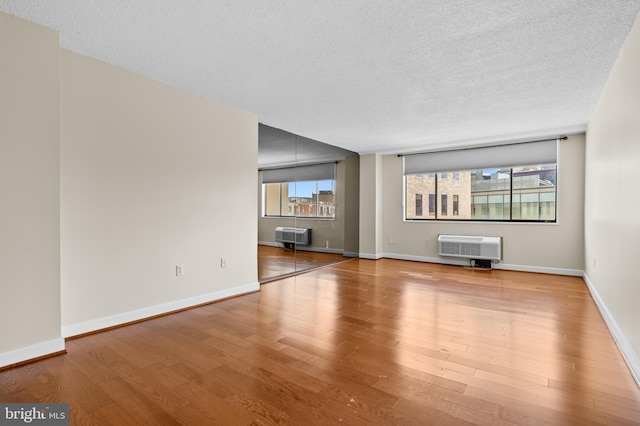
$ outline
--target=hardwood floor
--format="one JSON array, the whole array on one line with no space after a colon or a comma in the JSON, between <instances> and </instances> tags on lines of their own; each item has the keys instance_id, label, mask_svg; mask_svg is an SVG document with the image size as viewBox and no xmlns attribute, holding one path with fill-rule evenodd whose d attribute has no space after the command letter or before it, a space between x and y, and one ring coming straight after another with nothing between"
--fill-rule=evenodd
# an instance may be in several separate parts
<instances>
[{"instance_id":1,"label":"hardwood floor","mask_svg":"<svg viewBox=\"0 0 640 426\"><path fill-rule=\"evenodd\" d=\"M325 265L343 261L349 259L338 253L328 253L288 249L277 247L258 245L258 275L261 282L267 281L282 276L314 268Z\"/></svg>"},{"instance_id":2,"label":"hardwood floor","mask_svg":"<svg viewBox=\"0 0 640 426\"><path fill-rule=\"evenodd\" d=\"M292 278L264 284L259 292L67 342L68 354L0 372L0 402L69 402L73 424L121 425L210 425L328 424L497 425L613 425L640 424L640 393L581 278L493 270L489 272L447 266L382 259L347 261Z\"/></svg>"}]
</instances>

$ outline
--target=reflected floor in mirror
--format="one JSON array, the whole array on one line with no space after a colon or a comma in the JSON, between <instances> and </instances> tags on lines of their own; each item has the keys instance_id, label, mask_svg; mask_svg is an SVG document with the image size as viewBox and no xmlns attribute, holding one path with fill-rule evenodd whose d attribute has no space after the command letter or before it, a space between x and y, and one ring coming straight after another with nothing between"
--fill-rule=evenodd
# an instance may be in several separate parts
<instances>
[{"instance_id":1,"label":"reflected floor in mirror","mask_svg":"<svg viewBox=\"0 0 640 426\"><path fill-rule=\"evenodd\" d=\"M260 282L270 281L279 277L333 263L348 260L340 253L329 253L290 249L279 247L260 245L258 247L258 277Z\"/></svg>"},{"instance_id":2,"label":"reflected floor in mirror","mask_svg":"<svg viewBox=\"0 0 640 426\"><path fill-rule=\"evenodd\" d=\"M470 425L636 425L640 422L640 393L582 278L497 270L481 271L460 267L385 259L377 260L354 259L261 286L261 291L69 341L66 354L0 372L0 402L67 402L71 408L71 424L124 425Z\"/></svg>"}]
</instances>

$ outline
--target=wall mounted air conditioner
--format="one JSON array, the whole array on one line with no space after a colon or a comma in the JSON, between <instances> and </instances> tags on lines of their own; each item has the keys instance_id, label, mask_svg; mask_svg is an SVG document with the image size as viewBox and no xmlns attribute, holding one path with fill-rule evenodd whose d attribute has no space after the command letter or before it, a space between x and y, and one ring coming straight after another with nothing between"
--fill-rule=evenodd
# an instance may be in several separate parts
<instances>
[{"instance_id":1,"label":"wall mounted air conditioner","mask_svg":"<svg viewBox=\"0 0 640 426\"><path fill-rule=\"evenodd\" d=\"M438 248L440 256L457 257L473 259L477 259L498 261L502 259L502 237L478 236L446 235L438 235Z\"/></svg>"},{"instance_id":2,"label":"wall mounted air conditioner","mask_svg":"<svg viewBox=\"0 0 640 426\"><path fill-rule=\"evenodd\" d=\"M275 227L275 241L285 244L311 245L311 229L302 228L286 227Z\"/></svg>"}]
</instances>

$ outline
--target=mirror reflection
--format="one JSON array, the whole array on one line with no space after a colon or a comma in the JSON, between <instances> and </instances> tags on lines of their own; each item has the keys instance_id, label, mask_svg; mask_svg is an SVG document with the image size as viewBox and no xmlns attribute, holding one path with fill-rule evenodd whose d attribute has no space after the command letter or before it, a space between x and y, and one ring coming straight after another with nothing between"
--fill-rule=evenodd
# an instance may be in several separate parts
<instances>
[{"instance_id":1,"label":"mirror reflection","mask_svg":"<svg viewBox=\"0 0 640 426\"><path fill-rule=\"evenodd\" d=\"M359 158L356 153L260 124L259 129L259 154L258 273L260 282L264 282L339 261L358 255L359 175Z\"/></svg>"}]
</instances>

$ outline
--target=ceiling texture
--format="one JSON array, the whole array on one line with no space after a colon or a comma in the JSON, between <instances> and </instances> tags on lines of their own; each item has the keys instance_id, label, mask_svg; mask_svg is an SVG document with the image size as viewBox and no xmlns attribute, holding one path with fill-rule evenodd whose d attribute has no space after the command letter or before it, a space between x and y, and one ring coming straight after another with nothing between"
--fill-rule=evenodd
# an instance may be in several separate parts
<instances>
[{"instance_id":1,"label":"ceiling texture","mask_svg":"<svg viewBox=\"0 0 640 426\"><path fill-rule=\"evenodd\" d=\"M58 30L62 47L258 114L260 123L360 153L399 153L531 139L583 131L600 93L640 7L640 0L307 0L109 0L0 0L1 10Z\"/></svg>"}]
</instances>

